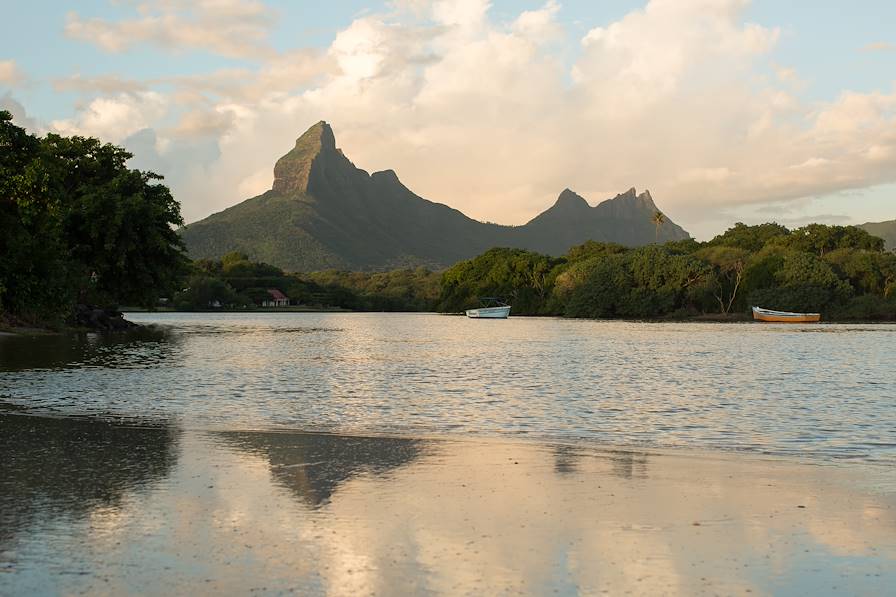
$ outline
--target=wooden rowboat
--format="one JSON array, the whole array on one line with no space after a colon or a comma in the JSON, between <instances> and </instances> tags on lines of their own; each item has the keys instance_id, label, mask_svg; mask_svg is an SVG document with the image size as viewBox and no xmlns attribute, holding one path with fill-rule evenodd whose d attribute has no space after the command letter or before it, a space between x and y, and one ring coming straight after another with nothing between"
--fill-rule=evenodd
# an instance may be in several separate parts
<instances>
[{"instance_id":1,"label":"wooden rowboat","mask_svg":"<svg viewBox=\"0 0 896 597\"><path fill-rule=\"evenodd\" d=\"M821 318L820 313L800 313L770 310L753 306L752 311L754 320L769 322L800 323L806 323L819 322Z\"/></svg>"}]
</instances>

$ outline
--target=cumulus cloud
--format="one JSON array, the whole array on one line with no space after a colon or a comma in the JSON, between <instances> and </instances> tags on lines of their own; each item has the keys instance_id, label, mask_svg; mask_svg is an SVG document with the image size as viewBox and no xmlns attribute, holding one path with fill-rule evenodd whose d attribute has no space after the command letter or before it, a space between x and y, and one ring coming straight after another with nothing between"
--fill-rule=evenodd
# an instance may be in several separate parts
<instances>
[{"instance_id":1,"label":"cumulus cloud","mask_svg":"<svg viewBox=\"0 0 896 597\"><path fill-rule=\"evenodd\" d=\"M97 97L81 110L75 118L51 121L51 128L63 135L88 135L98 137L105 141L117 143L142 129L149 128L164 117L169 103L165 96L149 91L137 93L122 93L112 97Z\"/></svg>"},{"instance_id":2,"label":"cumulus cloud","mask_svg":"<svg viewBox=\"0 0 896 597\"><path fill-rule=\"evenodd\" d=\"M260 1L254 0L149 0L138 5L136 18L113 21L96 18L83 20L75 11L68 13L64 32L70 37L92 43L109 52L122 52L138 44L147 43L171 50L204 49L229 57L244 58L264 58L275 54L267 42L267 37L276 20L273 11Z\"/></svg>"},{"instance_id":3,"label":"cumulus cloud","mask_svg":"<svg viewBox=\"0 0 896 597\"><path fill-rule=\"evenodd\" d=\"M0 85L10 87L18 86L19 85L26 81L26 76L19 68L14 60L0 60Z\"/></svg>"},{"instance_id":4,"label":"cumulus cloud","mask_svg":"<svg viewBox=\"0 0 896 597\"><path fill-rule=\"evenodd\" d=\"M392 168L418 194L456 207L475 217L506 223L522 223L549 205L563 187L572 187L594 203L632 186L649 187L664 211L686 225L716 217L739 205L791 201L797 198L896 181L896 90L862 93L847 92L825 103L802 100L799 73L771 61L780 31L744 21L745 0L652 0L616 21L595 26L578 38L568 37L558 20L563 8L553 0L501 23L492 19L486 0L404 1L393 3L393 13L361 15L338 33L327 51L297 50L268 57L258 68L240 68L168 81L175 89L168 95L134 92L94 100L66 125L75 129L107 132L117 138L149 126L157 131L163 151L175 152L198 139L213 139L217 150L191 176L172 176L189 221L269 188L272 163L292 146L294 138L320 118L332 122L340 145L359 166L369 170ZM156 3L146 17L185 6L173 1ZM227 55L230 50L206 42L206 46ZM170 168L193 168L174 159ZM254 37L253 47L265 46L261 37Z\"/></svg>"}]
</instances>

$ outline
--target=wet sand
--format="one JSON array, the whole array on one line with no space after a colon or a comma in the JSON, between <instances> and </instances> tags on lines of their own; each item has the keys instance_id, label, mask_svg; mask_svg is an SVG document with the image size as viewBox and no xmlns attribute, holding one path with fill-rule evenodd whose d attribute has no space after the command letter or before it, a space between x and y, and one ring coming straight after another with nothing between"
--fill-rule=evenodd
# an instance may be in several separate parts
<instances>
[{"instance_id":1,"label":"wet sand","mask_svg":"<svg viewBox=\"0 0 896 597\"><path fill-rule=\"evenodd\" d=\"M735 455L645 452L523 442L354 437L292 433L196 431L167 427L124 427L95 421L0 415L0 594L249 594L254 592L346 595L457 594L835 594L884 595L896 585L896 481L891 470L865 465L822 465Z\"/></svg>"}]
</instances>

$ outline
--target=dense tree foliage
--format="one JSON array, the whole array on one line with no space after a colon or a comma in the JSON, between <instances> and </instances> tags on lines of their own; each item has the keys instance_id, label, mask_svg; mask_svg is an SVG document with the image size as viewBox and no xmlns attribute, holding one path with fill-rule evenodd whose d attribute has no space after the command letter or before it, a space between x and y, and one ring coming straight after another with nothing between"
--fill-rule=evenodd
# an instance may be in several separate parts
<instances>
[{"instance_id":1,"label":"dense tree foliage","mask_svg":"<svg viewBox=\"0 0 896 597\"><path fill-rule=\"evenodd\" d=\"M557 259L525 251L495 248L476 258L456 264L443 274L439 310L458 311L475 305L479 296L505 295L512 303L516 314L548 314L575 317L622 318L686 317L715 314L746 313L751 305L795 311L820 311L829 318L854 319L896 319L896 254L884 251L882 241L857 228L814 224L792 231L776 223L750 226L740 223L705 244L692 239L633 249L611 244L591 242L572 248L564 257Z\"/></svg>"},{"instance_id":2,"label":"dense tree foliage","mask_svg":"<svg viewBox=\"0 0 896 597\"><path fill-rule=\"evenodd\" d=\"M479 297L489 296L500 297L512 302L519 313L536 314L544 312L557 272L556 267L562 260L529 251L518 249L495 248L472 260L463 261L446 271L442 276L439 309L443 311L460 311L476 304Z\"/></svg>"},{"instance_id":3,"label":"dense tree foliage","mask_svg":"<svg viewBox=\"0 0 896 597\"><path fill-rule=\"evenodd\" d=\"M234 252L223 256L221 260L200 260L193 262L193 273L184 289L174 297L174 307L186 310L201 310L223 308L250 309L257 307L270 298L269 290L276 289L288 296L291 305L315 308L338 308L362 311L425 311L433 309L439 294L440 275L423 268L394 270L387 272L348 272L332 270L305 274L288 274L271 265L252 261L243 253Z\"/></svg>"},{"instance_id":4,"label":"dense tree foliage","mask_svg":"<svg viewBox=\"0 0 896 597\"><path fill-rule=\"evenodd\" d=\"M78 302L110 307L121 303L152 306L160 296L170 295L179 283L186 264L182 244L173 227L182 224L179 207L157 175L127 168L126 162L133 156L122 149L90 138L49 135L39 138L14 125L10 113L0 111L0 255L0 308L16 317L44 322L67 317Z\"/></svg>"}]
</instances>

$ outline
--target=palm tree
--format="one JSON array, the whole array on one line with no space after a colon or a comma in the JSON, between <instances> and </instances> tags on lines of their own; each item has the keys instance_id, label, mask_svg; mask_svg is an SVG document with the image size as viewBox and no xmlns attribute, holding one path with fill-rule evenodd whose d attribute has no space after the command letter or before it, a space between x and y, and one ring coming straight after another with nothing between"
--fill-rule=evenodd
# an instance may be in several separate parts
<instances>
[{"instance_id":1,"label":"palm tree","mask_svg":"<svg viewBox=\"0 0 896 597\"><path fill-rule=\"evenodd\" d=\"M655 241L658 245L658 240L659 230L662 225L666 222L666 218L664 214L660 211L656 211L651 219L654 224L656 229Z\"/></svg>"}]
</instances>

